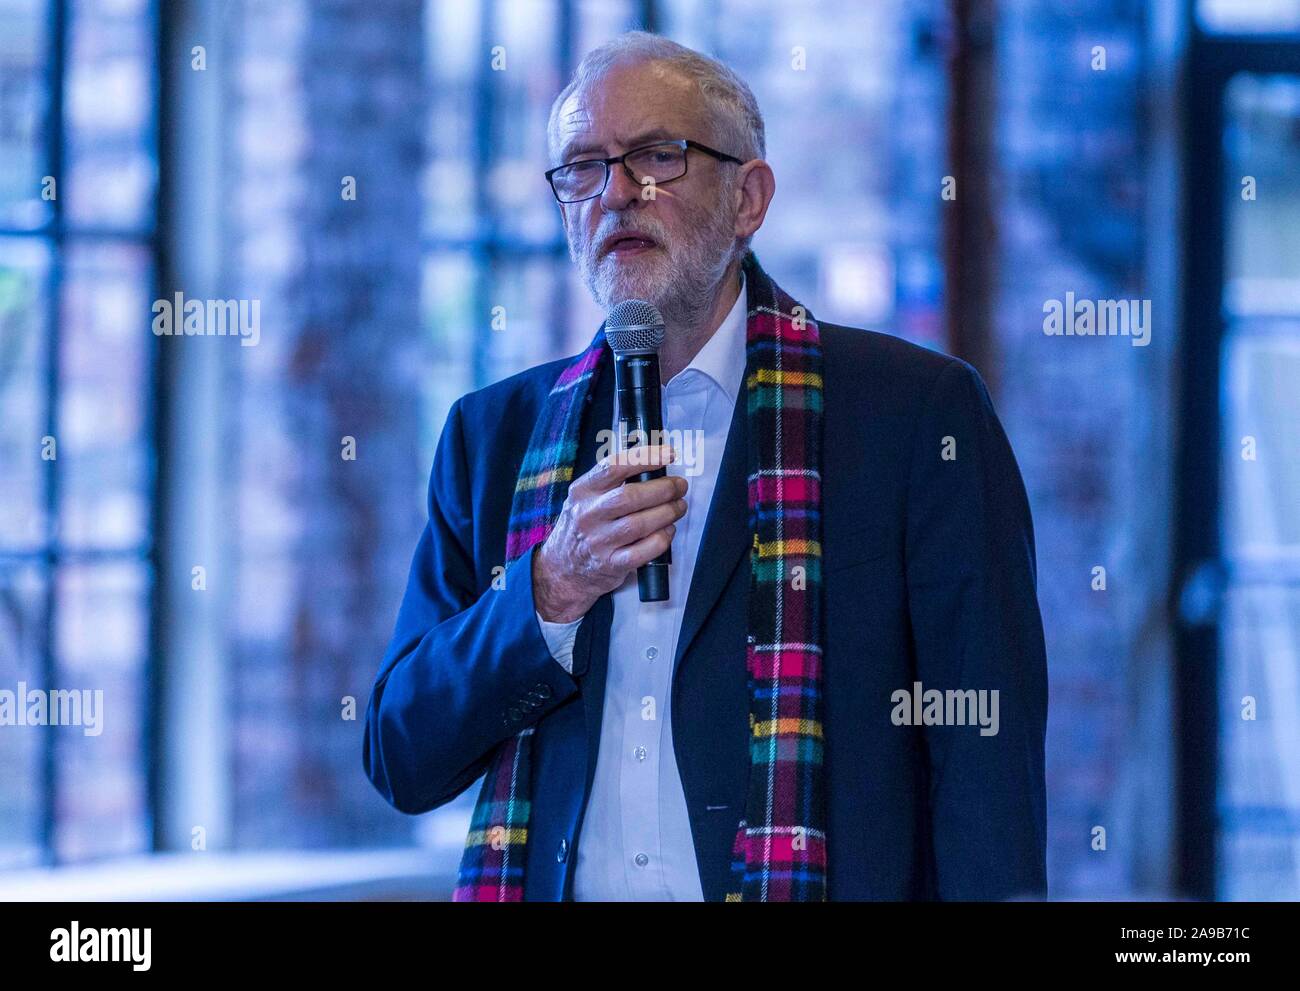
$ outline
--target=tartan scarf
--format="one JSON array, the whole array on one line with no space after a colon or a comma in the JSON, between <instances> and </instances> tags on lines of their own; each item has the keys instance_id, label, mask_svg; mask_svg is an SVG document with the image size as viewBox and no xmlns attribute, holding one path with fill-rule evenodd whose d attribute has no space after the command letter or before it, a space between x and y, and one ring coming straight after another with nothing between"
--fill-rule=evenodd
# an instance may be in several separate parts
<instances>
[{"instance_id":1,"label":"tartan scarf","mask_svg":"<svg viewBox=\"0 0 1300 991\"><path fill-rule=\"evenodd\" d=\"M768 278L751 251L742 262L746 277L746 395L748 423L748 517L752 533L746 657L749 695L750 769L746 806L733 843L731 877L725 901L817 901L826 899L826 851L823 755L821 516L822 360L818 328L812 316ZM536 422L515 488L506 549L507 565L547 537L560 511L575 471L582 415L608 347L602 327L588 348L560 373ZM535 728L530 726L499 745L484 779L471 822L453 901L522 901L531 801L531 773Z\"/></svg>"}]
</instances>

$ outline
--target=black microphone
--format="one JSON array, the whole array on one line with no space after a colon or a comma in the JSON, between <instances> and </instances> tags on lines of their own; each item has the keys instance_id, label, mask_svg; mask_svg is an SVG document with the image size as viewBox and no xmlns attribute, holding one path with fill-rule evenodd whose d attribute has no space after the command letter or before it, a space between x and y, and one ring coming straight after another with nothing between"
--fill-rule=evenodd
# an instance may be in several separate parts
<instances>
[{"instance_id":1,"label":"black microphone","mask_svg":"<svg viewBox=\"0 0 1300 991\"><path fill-rule=\"evenodd\" d=\"M614 305L607 318L605 333L615 359L615 382L620 436L629 438L628 448L662 438L663 424L659 349L666 335L663 318L655 306L642 300L627 300ZM669 597L669 572L671 548L638 569L638 587L641 602L666 601ZM634 481L646 481L666 475L666 467L660 466L635 476Z\"/></svg>"}]
</instances>

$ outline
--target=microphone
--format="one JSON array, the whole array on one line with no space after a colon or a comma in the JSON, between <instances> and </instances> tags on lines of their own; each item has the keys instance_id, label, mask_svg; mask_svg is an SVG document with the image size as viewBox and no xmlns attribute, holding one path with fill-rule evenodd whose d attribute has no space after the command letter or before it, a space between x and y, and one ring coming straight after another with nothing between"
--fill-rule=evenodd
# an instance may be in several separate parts
<instances>
[{"instance_id":1,"label":"microphone","mask_svg":"<svg viewBox=\"0 0 1300 991\"><path fill-rule=\"evenodd\" d=\"M663 424L660 367L658 351L664 340L665 328L662 316L655 306L645 301L632 299L621 302L613 307L606 321L605 334L614 356L615 380L620 437L632 438L627 449L663 436ZM666 601L669 597L669 568L672 553L670 547L656 558L639 567L637 576L640 602ZM646 481L667 475L666 467L660 466L635 476L634 481Z\"/></svg>"}]
</instances>

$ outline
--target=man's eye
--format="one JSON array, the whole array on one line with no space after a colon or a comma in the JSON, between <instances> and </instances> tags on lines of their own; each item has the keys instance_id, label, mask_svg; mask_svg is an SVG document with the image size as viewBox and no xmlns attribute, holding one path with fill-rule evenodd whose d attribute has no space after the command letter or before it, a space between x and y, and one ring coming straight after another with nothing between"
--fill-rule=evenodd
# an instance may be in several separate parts
<instances>
[{"instance_id":1,"label":"man's eye","mask_svg":"<svg viewBox=\"0 0 1300 991\"><path fill-rule=\"evenodd\" d=\"M599 174L604 165L600 162L575 162L571 165L566 165L560 174L567 182L583 182Z\"/></svg>"}]
</instances>

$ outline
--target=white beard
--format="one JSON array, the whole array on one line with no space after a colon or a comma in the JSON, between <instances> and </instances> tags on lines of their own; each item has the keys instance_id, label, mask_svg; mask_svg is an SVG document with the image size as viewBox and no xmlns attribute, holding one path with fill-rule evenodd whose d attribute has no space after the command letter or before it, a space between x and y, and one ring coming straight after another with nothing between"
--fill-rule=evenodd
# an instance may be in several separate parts
<instances>
[{"instance_id":1,"label":"white beard","mask_svg":"<svg viewBox=\"0 0 1300 991\"><path fill-rule=\"evenodd\" d=\"M626 225L612 224L596 233L580 252L576 251L573 236L568 237L569 251L591 296L600 307L607 311L621 301L641 298L658 308L670 331L674 328L693 330L709 311L714 293L735 253L734 218L713 212L691 228L692 234L679 243L669 244L664 226L648 217ZM660 246L656 249L621 261L611 253L597 258L601 241L621 226L631 227L653 237Z\"/></svg>"}]
</instances>

